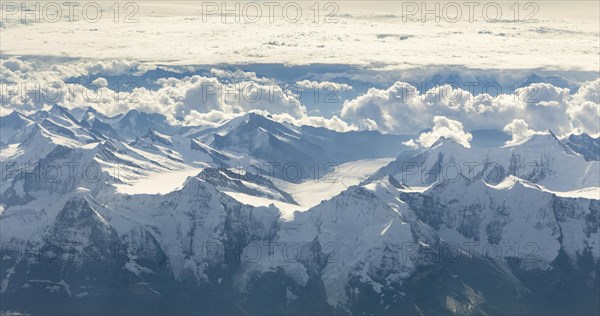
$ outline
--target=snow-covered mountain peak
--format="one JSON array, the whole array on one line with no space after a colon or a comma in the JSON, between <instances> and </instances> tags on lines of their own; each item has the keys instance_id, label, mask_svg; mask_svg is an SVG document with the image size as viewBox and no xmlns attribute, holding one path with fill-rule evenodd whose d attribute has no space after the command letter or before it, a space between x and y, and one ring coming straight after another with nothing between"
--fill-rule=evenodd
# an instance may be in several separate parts
<instances>
[{"instance_id":1,"label":"snow-covered mountain peak","mask_svg":"<svg viewBox=\"0 0 600 316\"><path fill-rule=\"evenodd\" d=\"M495 190L511 190L532 189L540 191L544 191L544 188L536 184L513 175L509 175L499 183L495 184L486 183L486 185Z\"/></svg>"},{"instance_id":2,"label":"snow-covered mountain peak","mask_svg":"<svg viewBox=\"0 0 600 316\"><path fill-rule=\"evenodd\" d=\"M28 118L19 112L17 111L13 111L7 115L3 116L0 116L0 124L1 122L3 128L6 127L18 127L29 124L33 121Z\"/></svg>"},{"instance_id":3,"label":"snow-covered mountain peak","mask_svg":"<svg viewBox=\"0 0 600 316\"><path fill-rule=\"evenodd\" d=\"M551 130L546 132L534 134L523 140L519 142L505 145L501 148L527 148L528 150L535 151L537 150L545 152L555 151L558 152L563 151L570 155L577 155L574 151L563 143Z\"/></svg>"},{"instance_id":4,"label":"snow-covered mountain peak","mask_svg":"<svg viewBox=\"0 0 600 316\"><path fill-rule=\"evenodd\" d=\"M42 148L54 144L75 147L81 144L77 140L58 134L54 134L47 129L43 126L37 123L33 123L35 124L29 125L32 128L24 129L23 132L22 137L19 137L21 141L18 147Z\"/></svg>"},{"instance_id":5,"label":"snow-covered mountain peak","mask_svg":"<svg viewBox=\"0 0 600 316\"><path fill-rule=\"evenodd\" d=\"M151 141L160 143L166 146L172 146L173 144L170 136L161 133L153 129L149 129L147 133L144 137L145 137L151 140Z\"/></svg>"},{"instance_id":6,"label":"snow-covered mountain peak","mask_svg":"<svg viewBox=\"0 0 600 316\"><path fill-rule=\"evenodd\" d=\"M16 137L17 138L12 137L18 134L22 134L24 129L35 123L30 119L20 113L16 111L12 111L11 113L5 116L0 117L0 141L5 144L18 143L22 141L22 138Z\"/></svg>"},{"instance_id":7,"label":"snow-covered mountain peak","mask_svg":"<svg viewBox=\"0 0 600 316\"><path fill-rule=\"evenodd\" d=\"M536 134L519 143L507 145L497 148L466 148L447 139L430 148L417 151L407 151L400 154L397 159L368 178L367 182L391 176L409 186L423 187L428 186L436 182L463 176L471 180L482 179L489 183L499 183L507 176L512 175L555 191L567 191L578 190L596 186L600 179L598 174L599 166L597 161L586 161L583 156L575 152L562 142L553 133L549 132L544 134Z\"/></svg>"},{"instance_id":8,"label":"snow-covered mountain peak","mask_svg":"<svg viewBox=\"0 0 600 316\"><path fill-rule=\"evenodd\" d=\"M179 128L171 125L165 116L155 113L150 114L133 109L122 116L115 119L117 121L111 125L114 129L118 131L121 136L125 138L134 139L138 136L142 136L146 134L149 129L155 130L161 133L171 135Z\"/></svg>"},{"instance_id":9,"label":"snow-covered mountain peak","mask_svg":"<svg viewBox=\"0 0 600 316\"><path fill-rule=\"evenodd\" d=\"M589 135L584 133L578 135L572 134L562 141L574 151L584 156L585 159L589 161L596 161L600 160L600 136L594 138Z\"/></svg>"},{"instance_id":10,"label":"snow-covered mountain peak","mask_svg":"<svg viewBox=\"0 0 600 316\"><path fill-rule=\"evenodd\" d=\"M220 138L229 136L230 137L240 136L244 134L257 134L264 133L272 135L276 135L281 139L289 137L298 137L293 135L299 134L297 127L289 124L277 122L266 116L256 113L251 112L239 117L233 119L219 127L209 130L201 134L211 134Z\"/></svg>"},{"instance_id":11,"label":"snow-covered mountain peak","mask_svg":"<svg viewBox=\"0 0 600 316\"><path fill-rule=\"evenodd\" d=\"M55 104L46 112L49 114L59 116L64 116L69 118L70 119L75 120L75 119L71 114L67 108L57 105L59 104Z\"/></svg>"},{"instance_id":12,"label":"snow-covered mountain peak","mask_svg":"<svg viewBox=\"0 0 600 316\"><path fill-rule=\"evenodd\" d=\"M58 105L54 105L48 110L40 110L34 113L30 118L43 127L52 134L67 138L75 142L86 143L94 142L98 140L98 137L85 126L75 119L67 109Z\"/></svg>"},{"instance_id":13,"label":"snow-covered mountain peak","mask_svg":"<svg viewBox=\"0 0 600 316\"><path fill-rule=\"evenodd\" d=\"M82 124L87 123L91 126L94 122L98 122L107 123L103 121L113 121L108 117L97 111L94 107L88 106L85 111L81 112L79 116L75 116L78 121L82 123Z\"/></svg>"}]
</instances>

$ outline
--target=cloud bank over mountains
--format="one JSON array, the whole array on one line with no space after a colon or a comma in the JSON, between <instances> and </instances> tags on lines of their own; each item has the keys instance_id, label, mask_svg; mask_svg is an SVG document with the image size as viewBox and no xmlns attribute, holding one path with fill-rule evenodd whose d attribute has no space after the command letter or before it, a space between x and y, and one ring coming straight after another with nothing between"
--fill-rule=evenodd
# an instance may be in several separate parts
<instances>
[{"instance_id":1,"label":"cloud bank over mountains","mask_svg":"<svg viewBox=\"0 0 600 316\"><path fill-rule=\"evenodd\" d=\"M467 130L494 128L501 129L516 119L524 120L534 130L546 130L551 129L557 133L561 134L573 131L598 134L599 109L597 92L600 80L585 83L574 95L568 89L557 87L547 83L537 83L518 89L512 94L500 94L494 97L488 94L474 95L467 91L447 85L434 88L424 92L418 92L417 88L407 83L399 82L387 89L371 89L365 94L344 103L341 113L342 118L354 120L369 119L369 124L384 132L391 133L406 133L428 127L435 116L442 116L462 122Z\"/></svg>"},{"instance_id":2,"label":"cloud bank over mountains","mask_svg":"<svg viewBox=\"0 0 600 316\"><path fill-rule=\"evenodd\" d=\"M252 72L238 71L234 72L215 68L204 74L184 74L178 77L159 73L162 69L150 64L133 61L94 61L82 60L66 63L56 63L49 67L25 59L12 57L1 61L3 87L0 91L3 103L3 112L12 109L31 111L56 104L70 108L91 106L109 117L135 109L145 112L162 114L178 125L202 125L213 126L231 118L253 111L272 115L275 120L301 125L324 127L338 131L359 130L375 130L391 134L414 134L428 128L434 128L417 139L416 143L426 147L441 136L453 138L460 143L468 144L469 138L466 132L481 129L493 129L502 130L513 135L513 141L517 141L537 131L551 130L558 135L586 133L593 135L600 133L599 94L600 79L586 82L575 91L548 83L534 83L503 93L494 86L488 87L485 93L472 92L451 84L441 84L424 91L410 83L398 81L387 88L374 88L358 91L346 82L305 80L296 82L294 87L276 79L258 76ZM352 91L353 95L345 99L335 98L338 108L330 115L321 115L318 110L310 112L300 95L311 88L321 94ZM128 82L129 78L142 78L148 76L146 85ZM327 103L325 98L314 101Z\"/></svg>"},{"instance_id":3,"label":"cloud bank over mountains","mask_svg":"<svg viewBox=\"0 0 600 316\"><path fill-rule=\"evenodd\" d=\"M516 140L533 131L551 130L558 135L573 133L599 134L598 20L593 13L598 4L582 3L557 4L541 3L534 20L526 22L513 17L508 3L504 5L501 20L477 15L473 19L421 21L419 12L408 17L401 13L402 3L372 4L359 2L335 3L334 14L326 10L315 15L305 2L298 20L277 15L255 21L235 14L224 19L218 14L205 16L200 6L187 2L164 4L143 1L136 4L140 10L126 23L107 14L92 23L82 15L49 21L45 15L39 22L24 21L19 12L7 14L0 27L2 31L1 91L3 111L13 108L29 111L56 104L70 108L92 106L105 115L115 115L132 109L166 115L174 124L212 126L251 111L271 114L275 120L329 128L337 131L374 130L392 134L414 134L431 127L439 132L443 121L460 143L466 141L467 132L479 129L513 131ZM451 85L453 80L484 84L475 86ZM208 70L200 74L196 70L202 65ZM240 65L239 69L227 69L227 65Z\"/></svg>"}]
</instances>

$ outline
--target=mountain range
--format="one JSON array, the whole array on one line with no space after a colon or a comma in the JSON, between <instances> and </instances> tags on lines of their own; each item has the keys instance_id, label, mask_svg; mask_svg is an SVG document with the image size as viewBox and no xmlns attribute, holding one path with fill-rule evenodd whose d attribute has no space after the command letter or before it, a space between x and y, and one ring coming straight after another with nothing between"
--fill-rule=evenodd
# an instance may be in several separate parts
<instances>
[{"instance_id":1,"label":"mountain range","mask_svg":"<svg viewBox=\"0 0 600 316\"><path fill-rule=\"evenodd\" d=\"M373 131L336 132L325 128L291 125L257 113L244 114L215 127L175 125L162 115L135 111L109 118L93 109L74 111L56 105L27 115L16 111L0 118L0 157L3 165L0 192L0 239L3 245L0 266L1 312L72 314L419 314L597 314L600 310L600 139L584 134L560 138L549 131L510 145L500 131L473 132L478 141L468 148L444 137L428 148L415 148L404 144L418 135L388 135Z\"/></svg>"}]
</instances>

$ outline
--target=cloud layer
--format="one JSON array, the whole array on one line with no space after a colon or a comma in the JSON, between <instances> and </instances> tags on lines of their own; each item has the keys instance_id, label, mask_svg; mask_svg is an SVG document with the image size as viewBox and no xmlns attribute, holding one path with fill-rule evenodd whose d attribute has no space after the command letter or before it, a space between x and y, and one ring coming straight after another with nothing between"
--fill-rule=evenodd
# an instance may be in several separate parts
<instances>
[{"instance_id":1,"label":"cloud layer","mask_svg":"<svg viewBox=\"0 0 600 316\"><path fill-rule=\"evenodd\" d=\"M415 142L425 147L441 136L453 139L462 144L468 144L469 134L465 132L480 129L494 129L503 130L513 135L513 141L517 141L537 131L551 130L559 135L584 132L593 135L600 133L600 104L599 97L600 79L584 83L574 92L546 83L535 83L518 89L512 94L499 94L495 96L485 93L476 94L450 85L440 85L421 92L411 84L399 81L384 89L371 88L344 102L341 108L328 117L310 114L297 95L275 79L260 77L251 72L214 69L205 74L184 76L180 78L162 77L153 80L153 85L146 87L136 87L129 90L117 89L114 83L106 79L111 76L130 75L138 76L157 68L153 65L127 60L92 61L82 60L46 65L13 57L0 61L2 87L0 95L4 107L32 111L55 103L70 108L92 106L106 115L113 115L133 109L166 115L174 124L197 125L212 125L253 110L271 114L277 120L303 125L325 127L339 131L362 129L389 133L414 135L427 128L432 128L431 132L424 133ZM341 90L355 90L349 84L332 81L303 80L296 82L296 86L311 89L331 87ZM90 78L90 84L68 83L75 77L84 75Z\"/></svg>"},{"instance_id":2,"label":"cloud layer","mask_svg":"<svg viewBox=\"0 0 600 316\"><path fill-rule=\"evenodd\" d=\"M435 142L441 138L450 139L470 149L470 140L472 139L472 135L464 131L462 123L442 116L435 116L433 120L434 125L431 131L420 134L416 142L423 147L431 147Z\"/></svg>"},{"instance_id":3,"label":"cloud layer","mask_svg":"<svg viewBox=\"0 0 600 316\"><path fill-rule=\"evenodd\" d=\"M82 19L35 23L20 23L20 13L8 16L2 25L2 51L8 55L19 55L106 59L133 59L176 65L272 63L303 65L319 63L326 64L349 64L373 67L388 67L403 69L421 66L454 64L474 68L511 69L549 69L597 71L599 66L598 53L598 19L584 19L572 13L579 6L571 2L562 5L569 10L562 10L558 16L543 16L549 12L542 4L534 22L515 21L509 3L502 3L504 16L501 21L487 22L479 11L475 21L464 18L458 21L420 21L420 14L407 20L402 15L402 2L379 3L375 6L363 4L363 8L357 12L351 9L355 2L331 2L338 6L331 19L324 20L331 12L323 9L315 22L312 2L298 2L303 6L301 20L291 21L278 16L271 21L265 16L257 22L249 22L243 18L238 22L230 15L226 22L218 15L204 18L200 3L159 4L154 1L133 2L140 8L133 23L123 23L124 14L116 24L111 14L104 14L101 20L92 22ZM585 13L598 12L597 5L587 1L584 5ZM106 12L111 13L110 3L100 3ZM269 11L263 6L263 14Z\"/></svg>"},{"instance_id":4,"label":"cloud layer","mask_svg":"<svg viewBox=\"0 0 600 316\"><path fill-rule=\"evenodd\" d=\"M558 134L573 132L596 134L599 132L599 113L598 88L600 79L582 85L574 95L568 89L556 87L547 83L537 83L518 89L512 94L500 94L494 97L486 93L474 95L467 91L448 85L438 86L422 93L415 87L405 82L397 82L387 89L371 89L366 93L356 98L345 102L341 111L341 118L351 120L364 121L364 124L388 133L410 134L429 126L434 117L441 116L461 122L466 130L487 129L503 129L515 119L519 119L526 123L534 130L551 130Z\"/></svg>"},{"instance_id":5,"label":"cloud layer","mask_svg":"<svg viewBox=\"0 0 600 316\"><path fill-rule=\"evenodd\" d=\"M92 106L105 115L111 116L134 109L150 113L159 113L168 117L173 124L198 125L212 125L251 111L258 111L271 114L276 120L285 121L299 125L311 125L341 131L358 129L335 116L329 118L308 115L306 107L302 105L293 92L285 90L273 80L265 78L258 78L254 73L242 72L232 72L216 69L211 70L212 77L194 75L181 78L159 78L155 82L158 88L136 87L127 92L112 86L101 76L143 73L155 67L128 61L118 61L77 62L56 65L49 68L43 68L35 62L26 62L16 58L10 58L0 62L3 84L0 94L5 108L18 109L22 111L33 111L50 105L57 104L70 108ZM90 84L68 83L68 77L95 74L99 76ZM324 82L305 81L302 85L328 86L332 85L341 89L351 89L349 85ZM120 87L123 82L116 82Z\"/></svg>"}]
</instances>

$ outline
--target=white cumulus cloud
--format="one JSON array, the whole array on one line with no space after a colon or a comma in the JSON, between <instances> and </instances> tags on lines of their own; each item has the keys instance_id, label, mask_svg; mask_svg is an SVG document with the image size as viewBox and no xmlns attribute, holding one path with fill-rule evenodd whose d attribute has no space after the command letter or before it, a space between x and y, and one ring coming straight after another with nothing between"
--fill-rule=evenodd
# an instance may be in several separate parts
<instances>
[{"instance_id":1,"label":"white cumulus cloud","mask_svg":"<svg viewBox=\"0 0 600 316\"><path fill-rule=\"evenodd\" d=\"M522 141L535 134L537 132L530 129L528 123L522 119L514 119L511 123L507 124L503 129L503 131L508 133L512 135L512 139L506 142L506 144L514 144Z\"/></svg>"},{"instance_id":2,"label":"white cumulus cloud","mask_svg":"<svg viewBox=\"0 0 600 316\"><path fill-rule=\"evenodd\" d=\"M420 93L414 86L404 82L397 82L387 89L370 89L365 93L344 103L340 117L360 125L374 126L384 133L405 134L414 133L426 128L435 116L442 116L461 122L466 130L487 129L496 129L501 130L515 119L524 119L533 130L551 130L560 136L577 130L593 134L598 132L598 109L597 92L598 80L583 85L576 94L571 95L569 89L557 87L547 83L535 83L517 90L511 94L501 94L494 96L487 94L473 95L469 92L449 85L441 85Z\"/></svg>"},{"instance_id":3,"label":"white cumulus cloud","mask_svg":"<svg viewBox=\"0 0 600 316\"><path fill-rule=\"evenodd\" d=\"M430 132L423 133L417 138L416 142L424 147L429 147L442 137L448 139L452 140L465 147L470 148L470 142L472 138L471 134L464 131L462 123L442 116L436 116L433 118L434 126Z\"/></svg>"}]
</instances>

